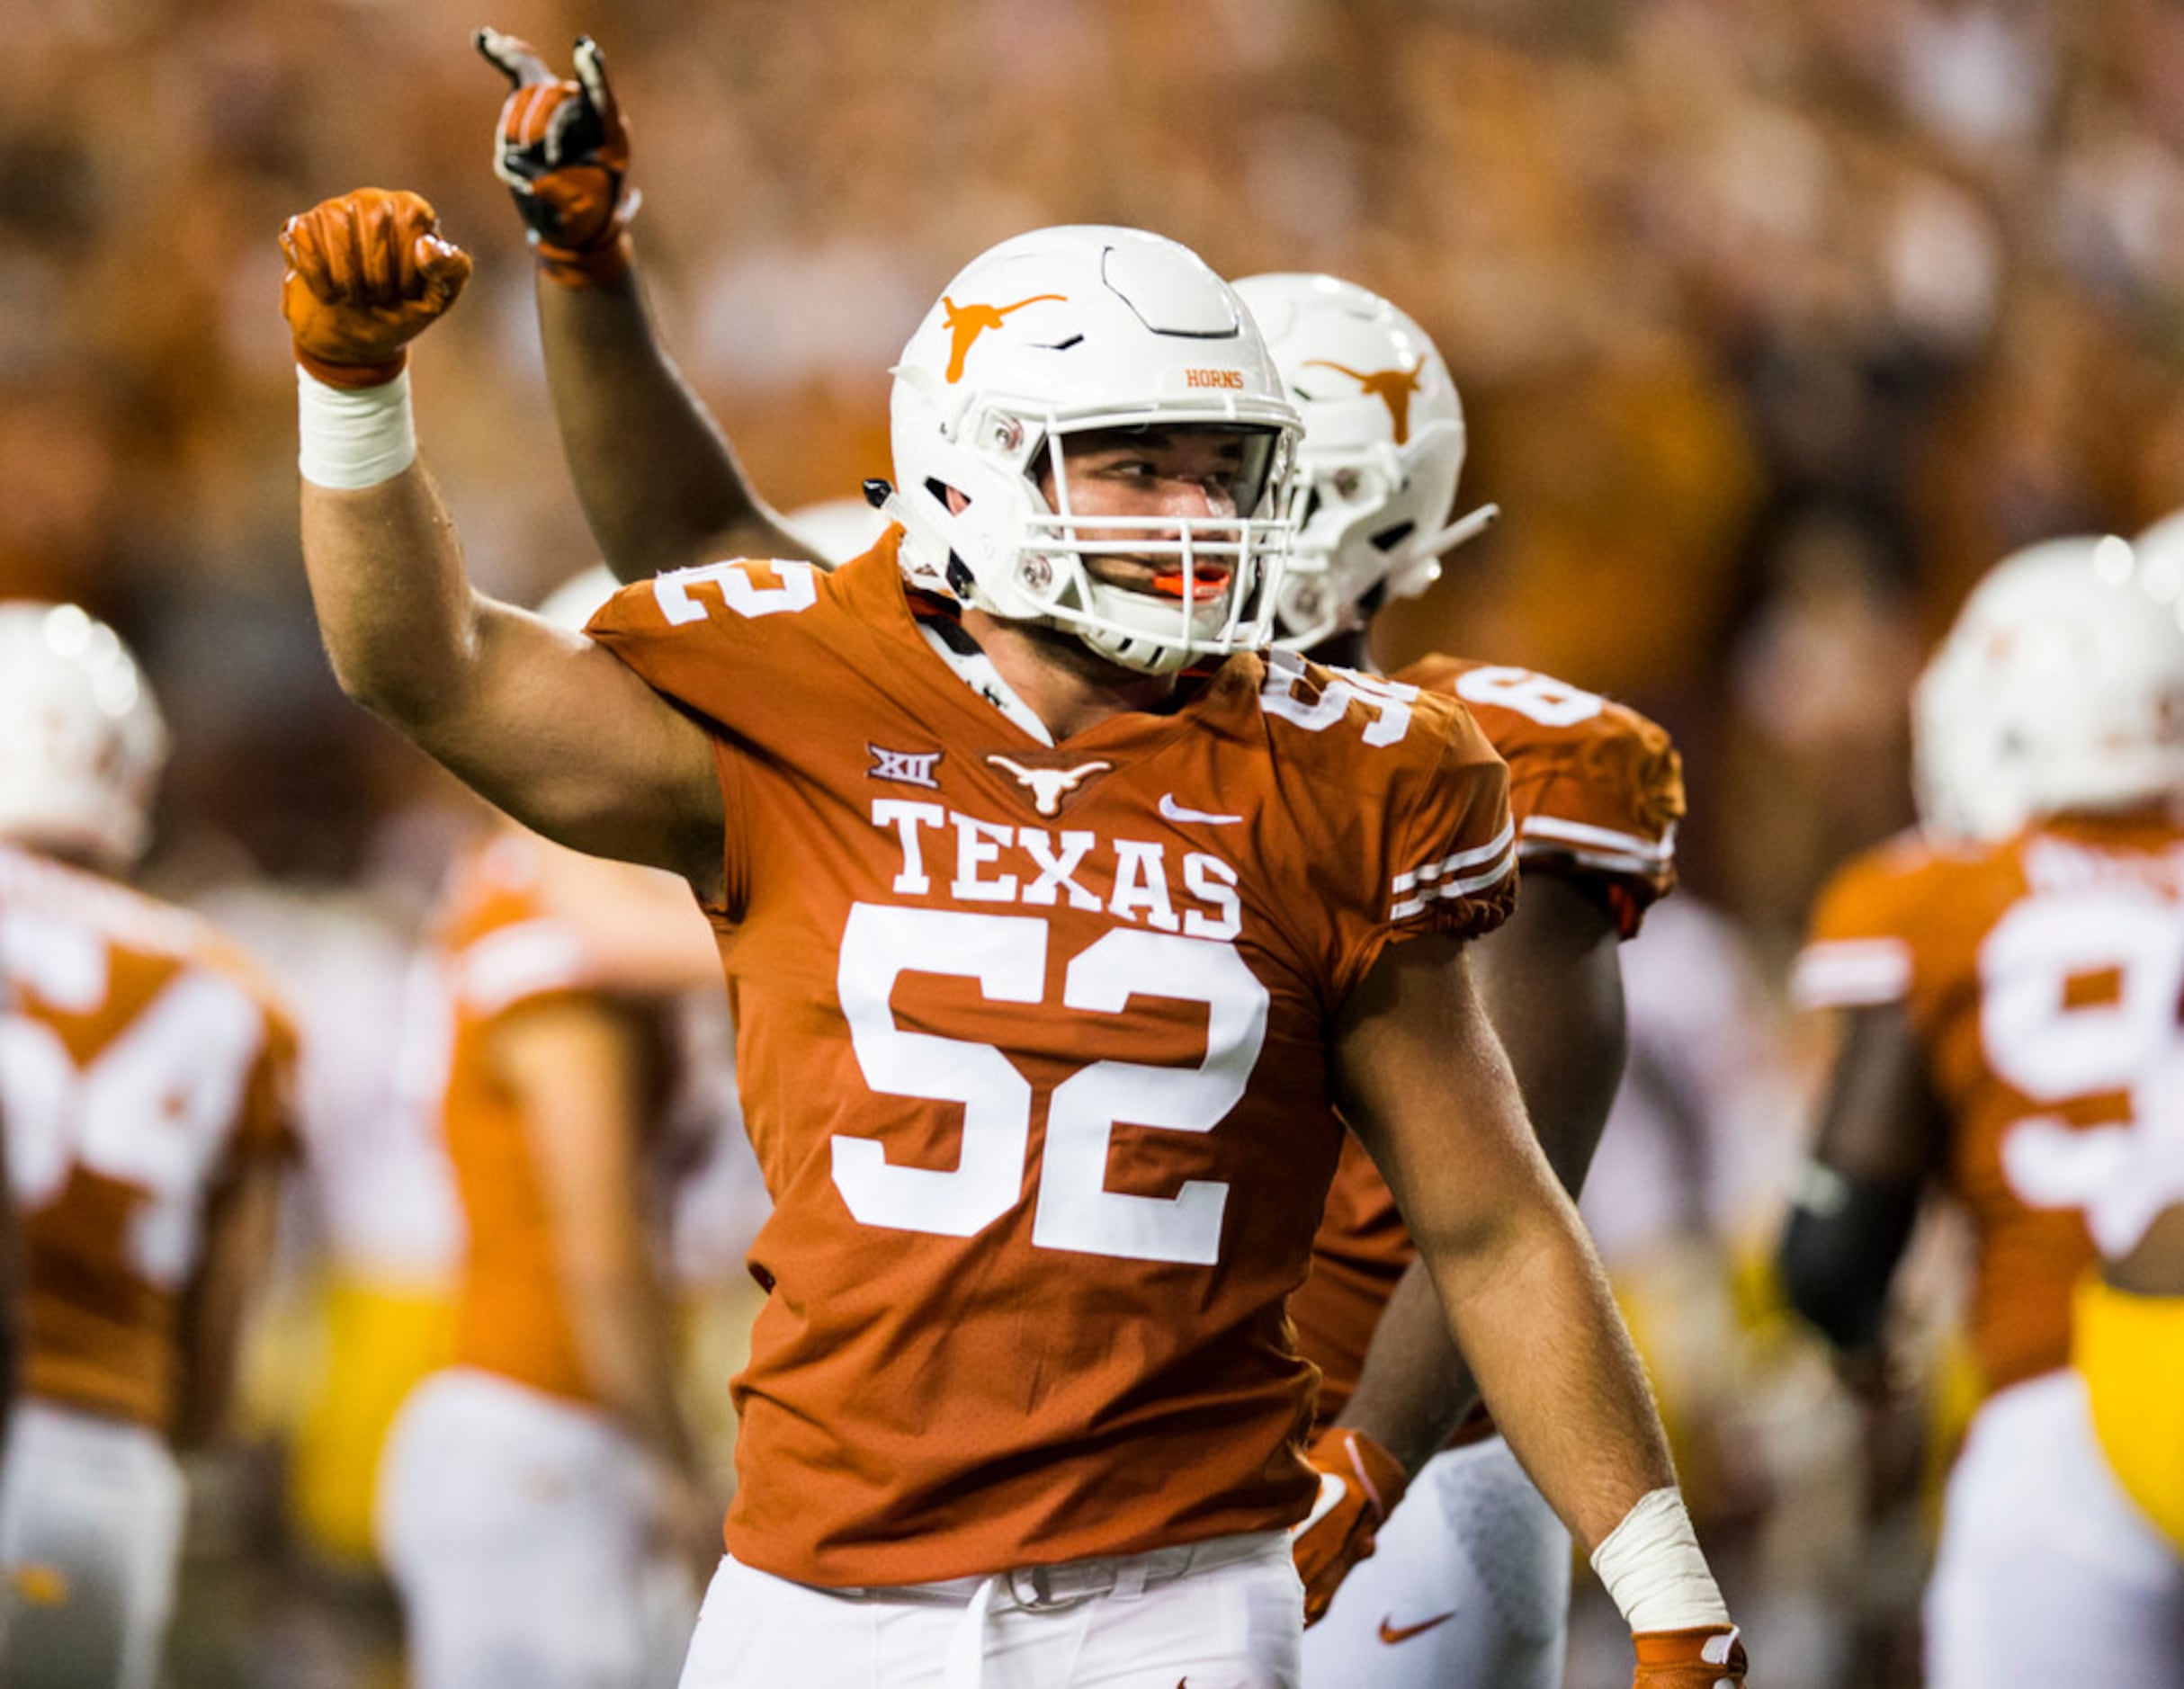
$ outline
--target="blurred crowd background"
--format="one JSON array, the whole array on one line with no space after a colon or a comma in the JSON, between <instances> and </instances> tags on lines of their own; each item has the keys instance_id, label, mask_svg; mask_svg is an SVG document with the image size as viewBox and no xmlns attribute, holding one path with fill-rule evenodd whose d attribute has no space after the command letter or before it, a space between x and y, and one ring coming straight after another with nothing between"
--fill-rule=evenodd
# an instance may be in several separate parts
<instances>
[{"instance_id":1,"label":"blurred crowd background","mask_svg":"<svg viewBox=\"0 0 2184 1689\"><path fill-rule=\"evenodd\" d=\"M2135 531L2184 501L2184 16L2169 0L783 0L506 1L492 16L380 0L38 0L5 9L11 68L0 137L0 597L73 598L116 625L144 658L177 737L151 884L215 910L270 956L328 1036L314 1068L313 1184L297 1196L293 1278L308 1287L318 1246L430 1275L437 1220L372 1138L400 958L442 863L475 814L424 759L340 699L313 631L296 542L293 389L274 236L286 215L363 183L421 191L479 263L470 293L416 361L419 428L488 589L530 600L593 558L557 449L534 338L530 262L488 153L503 84L467 41L487 22L565 56L577 32L598 38L632 120L640 244L664 335L777 505L841 496L886 468L886 366L960 263L1000 237L1051 221L1138 223L1186 241L1225 273L1324 268L1391 295L1434 333L1459 381L1472 432L1465 496L1505 514L1383 638L1387 662L1437 649L1537 666L1655 714L1682 744L1690 794L1681 889L1629 954L1638 1056L1588 1202L1654 1362L1691 1484L1773 1685L1904 1685L1931 1470L1950 1430L1947 1336L1912 1408L1882 1411L1846 1395L1774 1305L1762 1266L1822 1050L1781 1006L1786 968L1819 879L1843 856L1907 823L1906 689L1972 578L2014 546L2062 532ZM354 1498L311 1464L312 1416L361 1410L309 1290L293 1289L260 1345L254 1447L216 1472L177 1631L180 1685L398 1682ZM701 1295L702 1392L719 1399L738 1304ZM691 1271L695 1291L734 1280L732 1225ZM1947 1334L1949 1273L1935 1266L1933 1325ZM1609 1677L1580 1644L1572 1685Z\"/></svg>"}]
</instances>

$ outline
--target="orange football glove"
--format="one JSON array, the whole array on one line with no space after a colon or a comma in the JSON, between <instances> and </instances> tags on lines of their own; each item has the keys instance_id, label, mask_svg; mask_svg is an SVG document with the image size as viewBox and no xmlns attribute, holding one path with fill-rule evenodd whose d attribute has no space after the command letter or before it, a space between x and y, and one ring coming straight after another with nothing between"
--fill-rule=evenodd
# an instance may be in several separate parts
<instances>
[{"instance_id":1,"label":"orange football glove","mask_svg":"<svg viewBox=\"0 0 2184 1689\"><path fill-rule=\"evenodd\" d=\"M1376 1532L1393 1510L1407 1487L1408 1478L1397 1458L1366 1434L1351 1428L1329 1427L1306 1451L1306 1459L1321 1474L1320 1494L1311 1514L1291 1532L1294 1562L1305 1589L1304 1622L1308 1628L1324 1615L1347 1571L1374 1550Z\"/></svg>"},{"instance_id":2,"label":"orange football glove","mask_svg":"<svg viewBox=\"0 0 2184 1689\"><path fill-rule=\"evenodd\" d=\"M1687 1629L1636 1632L1634 1639L1637 1660L1633 1689L1732 1689L1745 1683L1748 1667L1745 1651L1734 1626L1705 1626Z\"/></svg>"},{"instance_id":3,"label":"orange football glove","mask_svg":"<svg viewBox=\"0 0 2184 1689\"><path fill-rule=\"evenodd\" d=\"M368 188L351 192L290 219L279 236L286 264L281 304L294 336L296 360L312 375L332 386L354 389L383 384L402 371L409 343L455 301L472 272L470 256L441 236L434 208L416 193Z\"/></svg>"},{"instance_id":4,"label":"orange football glove","mask_svg":"<svg viewBox=\"0 0 2184 1689\"><path fill-rule=\"evenodd\" d=\"M579 288L610 283L626 271L631 258L625 231L640 197L624 187L631 156L628 130L595 41L580 36L574 45L575 80L561 79L529 43L483 27L473 37L479 52L509 78L513 87L499 112L494 172L510 189L542 266L554 281Z\"/></svg>"}]
</instances>

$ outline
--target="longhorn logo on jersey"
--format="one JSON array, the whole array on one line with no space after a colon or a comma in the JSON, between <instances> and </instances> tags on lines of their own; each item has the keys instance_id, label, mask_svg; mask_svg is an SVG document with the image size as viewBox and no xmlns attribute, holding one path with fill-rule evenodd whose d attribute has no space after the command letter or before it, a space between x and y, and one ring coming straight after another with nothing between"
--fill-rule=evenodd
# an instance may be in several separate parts
<instances>
[{"instance_id":1,"label":"longhorn logo on jersey","mask_svg":"<svg viewBox=\"0 0 2184 1689\"><path fill-rule=\"evenodd\" d=\"M986 761L1015 778L1033 794L1034 812L1048 818L1059 814L1062 800L1091 776L1110 770L1113 764L1104 760L1087 763L1071 769L1046 768L1027 768L1003 755L988 755Z\"/></svg>"}]
</instances>

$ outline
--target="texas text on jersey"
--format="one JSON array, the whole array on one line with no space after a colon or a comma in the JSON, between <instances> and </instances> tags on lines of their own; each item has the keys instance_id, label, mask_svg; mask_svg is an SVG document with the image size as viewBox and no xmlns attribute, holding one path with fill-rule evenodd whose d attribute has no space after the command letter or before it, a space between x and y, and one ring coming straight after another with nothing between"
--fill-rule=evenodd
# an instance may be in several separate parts
<instances>
[{"instance_id":1,"label":"texas text on jersey","mask_svg":"<svg viewBox=\"0 0 2184 1689\"><path fill-rule=\"evenodd\" d=\"M1851 1008L1902 1004L1922 1045L1935 1096L1952 1126L1945 1180L1969 1213L1976 1246L1971 1327L1983 1386L1989 1393L2063 1366L2069 1359L2072 1285L2096 1256L2084 1211L2130 1118L2130 1093L2172 1039L2179 980L2184 977L2184 832L2167 819L2086 816L2053 819L1997 845L1948 851L1909 835L1848 864L1824 890L1792 985L1802 1006Z\"/></svg>"},{"instance_id":2,"label":"texas text on jersey","mask_svg":"<svg viewBox=\"0 0 2184 1689\"><path fill-rule=\"evenodd\" d=\"M1665 729L1627 707L1529 670L1433 656L1401 670L1395 679L1462 701L1508 766L1518 856L1525 871L1582 880L1607 899L1625 939L1635 935L1646 908L1674 885L1673 836L1685 807L1679 760ZM1314 1248L1312 1275L1290 1301L1301 1346L1322 1374L1316 1419L1330 1424L1351 1396L1381 1312L1416 1251L1386 1185L1360 1144L1347 1139ZM1483 1411L1464 1427L1463 1437L1477 1435L1486 1423Z\"/></svg>"},{"instance_id":3,"label":"texas text on jersey","mask_svg":"<svg viewBox=\"0 0 2184 1689\"><path fill-rule=\"evenodd\" d=\"M31 1397L166 1432L177 1403L183 1301L199 1266L204 1212L215 1194L253 1158L289 1149L294 1035L256 970L197 916L50 860L0 845L0 961L15 1001L0 1023L0 1100L4 1100L10 1162L26 1226L28 1341L22 1387Z\"/></svg>"},{"instance_id":4,"label":"texas text on jersey","mask_svg":"<svg viewBox=\"0 0 2184 1689\"><path fill-rule=\"evenodd\" d=\"M914 623L890 537L832 576L787 562L716 565L624 590L591 632L710 726L729 818L718 928L737 1021L746 1117L776 1209L750 1256L770 1294L738 1382L740 1484L726 1529L736 1559L808 1584L905 1583L1275 1528L1303 1516L1316 1481L1295 1451L1309 1410L1310 1372L1291 1348L1283 1300L1302 1277L1341 1137L1328 1104L1328 1022L1387 943L1429 932L1481 933L1506 916L1516 877L1505 770L1465 711L1409 688L1284 658L1231 657L1164 714L1123 714L1051 746L967 688Z\"/></svg>"}]
</instances>

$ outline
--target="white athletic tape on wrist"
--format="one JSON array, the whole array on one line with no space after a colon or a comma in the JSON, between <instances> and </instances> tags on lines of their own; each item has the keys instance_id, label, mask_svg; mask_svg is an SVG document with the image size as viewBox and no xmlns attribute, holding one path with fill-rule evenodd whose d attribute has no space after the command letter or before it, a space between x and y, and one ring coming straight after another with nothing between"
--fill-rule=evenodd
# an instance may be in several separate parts
<instances>
[{"instance_id":1,"label":"white athletic tape on wrist","mask_svg":"<svg viewBox=\"0 0 2184 1689\"><path fill-rule=\"evenodd\" d=\"M299 364L299 468L303 478L324 488L354 491L380 484L407 469L418 455L407 370L381 385L353 389L336 388L320 381Z\"/></svg>"},{"instance_id":2,"label":"white athletic tape on wrist","mask_svg":"<svg viewBox=\"0 0 2184 1689\"><path fill-rule=\"evenodd\" d=\"M1727 1608L1697 1542L1689 1515L1677 1488L1665 1487L1643 1496L1591 1555L1591 1564L1634 1631L1675 1630L1729 1623Z\"/></svg>"}]
</instances>

